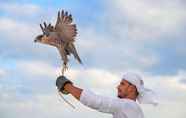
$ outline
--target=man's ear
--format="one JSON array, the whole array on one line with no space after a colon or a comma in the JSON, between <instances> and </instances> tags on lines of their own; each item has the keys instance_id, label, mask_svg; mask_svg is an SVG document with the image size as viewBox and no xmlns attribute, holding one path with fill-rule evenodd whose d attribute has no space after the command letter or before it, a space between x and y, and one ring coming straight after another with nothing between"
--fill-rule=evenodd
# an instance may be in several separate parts
<instances>
[{"instance_id":1,"label":"man's ear","mask_svg":"<svg viewBox=\"0 0 186 118\"><path fill-rule=\"evenodd\" d=\"M138 94L138 92L136 86L132 85L131 88L132 90L131 91L136 93L137 96Z\"/></svg>"},{"instance_id":2,"label":"man's ear","mask_svg":"<svg viewBox=\"0 0 186 118\"><path fill-rule=\"evenodd\" d=\"M128 89L129 92L136 92L136 87L134 85L130 85Z\"/></svg>"}]
</instances>

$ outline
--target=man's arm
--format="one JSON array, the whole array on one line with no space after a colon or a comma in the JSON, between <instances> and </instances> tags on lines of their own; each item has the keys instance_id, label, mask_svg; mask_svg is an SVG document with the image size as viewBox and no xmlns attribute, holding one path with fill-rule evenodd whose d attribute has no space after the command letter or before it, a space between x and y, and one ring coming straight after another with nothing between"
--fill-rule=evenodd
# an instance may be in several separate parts
<instances>
[{"instance_id":1,"label":"man's arm","mask_svg":"<svg viewBox=\"0 0 186 118\"><path fill-rule=\"evenodd\" d=\"M96 94L88 90L84 90L73 85L73 83L68 79L64 76L59 76L56 81L56 85L59 91L60 90L63 94L67 94L66 95L70 93L73 96L83 104L86 106L91 107L89 108L95 109L102 112L109 113L113 113L117 111L121 106L120 100L116 99L113 99L108 97L104 97Z\"/></svg>"},{"instance_id":2,"label":"man's arm","mask_svg":"<svg viewBox=\"0 0 186 118\"><path fill-rule=\"evenodd\" d=\"M121 105L116 101L114 100L116 99L107 98L109 97L104 97L97 95L90 91L84 90L73 85L74 84L68 83L64 86L64 90L71 94L73 96L83 104L89 107L97 110L102 112L109 113L113 113L120 107L117 107Z\"/></svg>"},{"instance_id":3,"label":"man's arm","mask_svg":"<svg viewBox=\"0 0 186 118\"><path fill-rule=\"evenodd\" d=\"M70 93L72 95L78 100L80 100L80 97L83 90L77 87L76 87L70 83L67 83L67 85L66 83L64 87L65 91L66 91Z\"/></svg>"}]
</instances>

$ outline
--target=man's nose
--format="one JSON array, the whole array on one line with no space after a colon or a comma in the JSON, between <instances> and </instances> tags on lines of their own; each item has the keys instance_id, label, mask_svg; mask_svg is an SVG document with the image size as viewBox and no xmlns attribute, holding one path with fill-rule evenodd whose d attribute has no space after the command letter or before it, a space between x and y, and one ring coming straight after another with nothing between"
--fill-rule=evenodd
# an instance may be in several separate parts
<instances>
[{"instance_id":1,"label":"man's nose","mask_svg":"<svg viewBox=\"0 0 186 118\"><path fill-rule=\"evenodd\" d=\"M117 85L116 88L119 89L119 85Z\"/></svg>"}]
</instances>

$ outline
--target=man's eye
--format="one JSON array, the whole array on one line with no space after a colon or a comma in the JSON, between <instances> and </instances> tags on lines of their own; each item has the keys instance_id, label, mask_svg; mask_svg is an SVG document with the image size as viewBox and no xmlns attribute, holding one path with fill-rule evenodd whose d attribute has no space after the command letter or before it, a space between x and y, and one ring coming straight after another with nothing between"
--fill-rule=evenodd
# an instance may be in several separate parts
<instances>
[{"instance_id":1,"label":"man's eye","mask_svg":"<svg viewBox=\"0 0 186 118\"><path fill-rule=\"evenodd\" d=\"M121 85L125 85L125 83L120 83Z\"/></svg>"}]
</instances>

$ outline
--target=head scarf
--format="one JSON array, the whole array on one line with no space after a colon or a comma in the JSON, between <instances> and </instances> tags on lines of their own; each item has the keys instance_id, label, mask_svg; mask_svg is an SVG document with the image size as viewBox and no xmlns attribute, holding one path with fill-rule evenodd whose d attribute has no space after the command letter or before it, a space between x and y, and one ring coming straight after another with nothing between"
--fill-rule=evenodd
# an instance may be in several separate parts
<instances>
[{"instance_id":1,"label":"head scarf","mask_svg":"<svg viewBox=\"0 0 186 118\"><path fill-rule=\"evenodd\" d=\"M155 93L150 89L148 89L144 87L144 83L142 79L138 74L129 72L125 74L124 74L122 78L123 79L136 86L138 93L139 93L137 97L137 101L141 104L150 104L157 105L157 101L155 99Z\"/></svg>"}]
</instances>

